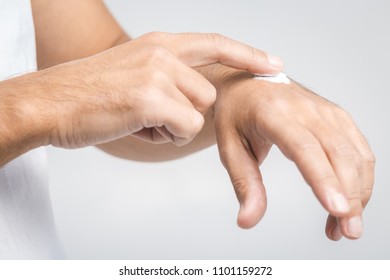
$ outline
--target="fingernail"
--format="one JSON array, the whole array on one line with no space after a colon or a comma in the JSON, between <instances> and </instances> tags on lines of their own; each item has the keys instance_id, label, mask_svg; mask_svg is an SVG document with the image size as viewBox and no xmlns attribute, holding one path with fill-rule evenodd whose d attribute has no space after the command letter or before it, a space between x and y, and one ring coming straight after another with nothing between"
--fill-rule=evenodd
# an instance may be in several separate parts
<instances>
[{"instance_id":1,"label":"fingernail","mask_svg":"<svg viewBox=\"0 0 390 280\"><path fill-rule=\"evenodd\" d=\"M338 226L337 224L333 229L331 234L333 239L333 240L337 241L341 239L342 238L342 234L340 228L339 224Z\"/></svg>"},{"instance_id":2,"label":"fingernail","mask_svg":"<svg viewBox=\"0 0 390 280\"><path fill-rule=\"evenodd\" d=\"M276 68L281 69L283 68L283 61L278 57L272 55L268 55L268 60L271 65Z\"/></svg>"},{"instance_id":3,"label":"fingernail","mask_svg":"<svg viewBox=\"0 0 390 280\"><path fill-rule=\"evenodd\" d=\"M350 207L348 202L344 195L336 192L331 194L330 201L331 206L334 211L342 213L347 213L350 211Z\"/></svg>"},{"instance_id":4,"label":"fingernail","mask_svg":"<svg viewBox=\"0 0 390 280\"><path fill-rule=\"evenodd\" d=\"M347 229L350 236L354 238L358 238L361 237L363 231L363 227L362 220L360 216L356 216L349 219L347 225Z\"/></svg>"}]
</instances>

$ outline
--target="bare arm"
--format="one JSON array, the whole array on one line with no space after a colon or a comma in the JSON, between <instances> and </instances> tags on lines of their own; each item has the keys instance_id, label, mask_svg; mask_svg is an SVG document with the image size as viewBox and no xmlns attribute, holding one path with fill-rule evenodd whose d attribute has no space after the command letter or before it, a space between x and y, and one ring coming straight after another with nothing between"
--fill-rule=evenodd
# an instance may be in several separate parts
<instances>
[{"instance_id":1,"label":"bare arm","mask_svg":"<svg viewBox=\"0 0 390 280\"><path fill-rule=\"evenodd\" d=\"M38 63L39 68L43 68L95 54L112 47L127 42L131 39L118 24L107 9L102 1L90 0L81 1L77 0L60 1L42 0L32 0L36 32ZM134 137L125 137L116 141L96 145L101 149L115 156L127 159L141 161L155 161L175 159L208 147L215 143L214 126L209 114L207 114L204 128L191 143L182 147L178 147L171 143L166 143L157 145L140 140Z\"/></svg>"},{"instance_id":2,"label":"bare arm","mask_svg":"<svg viewBox=\"0 0 390 280\"><path fill-rule=\"evenodd\" d=\"M37 52L38 65L39 69L50 67L58 64L93 55L122 43L129 41L130 37L126 34L111 15L101 0L85 0L81 1L77 0L58 1L48 0L32 0L32 5L36 36Z\"/></svg>"},{"instance_id":3,"label":"bare arm","mask_svg":"<svg viewBox=\"0 0 390 280\"><path fill-rule=\"evenodd\" d=\"M130 38L117 23L101 0L70 0L66 1L32 0L36 33L38 61L39 68L45 68L65 62L92 55L114 46L127 42ZM145 161L156 161L173 159L187 155L210 146L215 143L215 137L213 121L210 113L206 114L204 127L194 140L185 146L179 147L171 143L167 143L156 145L143 141L131 136L125 137L119 140L97 145L101 149L116 156L132 160Z\"/></svg>"},{"instance_id":4,"label":"bare arm","mask_svg":"<svg viewBox=\"0 0 390 280\"><path fill-rule=\"evenodd\" d=\"M131 135L153 143L171 142L179 146L189 143L201 130L205 121L204 116L216 99L216 90L213 85L193 68L219 62L228 66L253 72L278 72L280 67L272 64L269 56L263 52L218 34L185 33L181 34L151 33L125 43L119 44L128 39L99 0L75 1L37 1L33 2L39 65L42 70L6 81L0 82L0 127L2 131L0 138L0 166L31 149L43 145L51 145L66 148L75 148L111 142L116 147L115 141ZM151 146L135 141L115 151L125 151L130 148L136 151L120 155L127 158L143 155L139 151L152 151ZM172 154L178 156L192 151L189 146L175 153L161 145L162 152L155 158L149 153L148 160L172 158ZM195 141L194 150L208 142L198 138L200 142Z\"/></svg>"},{"instance_id":5,"label":"bare arm","mask_svg":"<svg viewBox=\"0 0 390 280\"><path fill-rule=\"evenodd\" d=\"M326 229L328 237L337 241L343 235L350 238L359 238L362 232L361 213L370 198L373 182L374 157L362 135L348 115L340 108L293 83L289 86L275 85L254 81L245 73L216 65L197 69L213 84L219 93L215 109L215 120L221 159L228 171L241 205L238 221L242 227L251 227L260 220L265 210L265 192L258 166L264 160L271 145L276 144L288 158L294 161L320 201L330 214ZM129 39L108 12L101 1L86 0L82 1L75 0L63 1L33 0L36 28L39 66L43 68L80 58L89 56L125 42ZM128 67L133 58L119 56L118 53L144 50L144 44L137 50L137 44L131 44L89 60L73 63L77 66L87 63L88 67L61 67L55 71L34 74L41 82L39 87L33 85L22 87L21 91L28 95L44 91L44 85L53 86L50 72L56 72L55 77L68 77L64 87L74 89L73 78L85 86L67 97L74 98L81 109L76 111L77 126L70 128L89 127L98 121L99 127L114 125L123 115L116 115L109 119L89 119L91 113L95 113L97 108L106 107L118 98L112 89L94 95L89 91L91 86L96 88L96 83L84 85L83 80L92 78L81 71L98 66L99 71L107 71L100 78L108 84L114 72L138 73L149 57L135 63L135 68ZM179 148L171 144L149 144L128 136L115 141L101 141L100 148L119 157L147 161L171 159L185 155L211 145L215 141L213 114L206 109L212 102L208 99L201 102L201 112L206 115L206 124L196 138L188 145ZM0 135L0 148L12 149L7 143L17 142L24 143L27 139L36 138L34 146L53 142L39 136L46 132L40 125L53 115L63 112L63 118L69 120L69 110L63 111L62 106L50 108L37 101L37 106L21 104L20 108L45 111L46 118L36 118L35 125L21 125L27 131L23 137L14 137L19 134L12 128L11 121L1 124L5 131L12 131ZM227 53L245 54L235 58L227 64L255 73L263 71L278 71L266 63L273 59L260 53L254 56L245 55L249 50L244 48L236 52L220 50L211 62L226 62ZM183 58L193 68L201 65L190 60L197 48L181 49L166 43L168 50ZM0 112L9 112L3 119L12 115L23 124L26 119L15 106L5 106L6 102L0 102ZM143 136L149 135L152 139L158 135L148 128L152 117L152 126L161 125L161 120L157 121L154 116L146 115L149 119L144 124ZM153 90L146 104L153 103L147 111L161 109L161 96ZM114 111L123 110L123 102L131 107L140 102L131 103L131 98L113 105ZM8 81L0 90L9 93L7 100L12 99L12 81ZM215 47L220 48L220 37L215 37L217 44L205 51L213 54ZM145 42L164 44L164 38L159 37ZM128 63L103 66L122 59ZM167 53L162 57L159 49L157 59L165 61ZM50 99L56 99L56 95L37 95ZM64 95L60 94L61 103L67 104L70 99L63 100ZM85 140L92 141L83 134L81 143L86 144ZM53 85L63 87L64 80L59 78L60 82ZM91 105L91 101L101 97L104 99ZM184 36L178 42L182 45L188 37ZM25 77L24 84L30 85L31 80ZM88 120L78 119L80 112ZM96 127L95 134L100 134L100 130ZM180 81L187 84L191 79ZM75 140L67 135L66 140ZM91 109L85 116L85 109ZM171 60L168 65L177 63ZM27 149L32 145L24 144ZM99 114L108 114L103 110ZM139 117L134 123L139 124ZM167 113L174 111L170 108ZM297 129L286 130L292 127Z\"/></svg>"}]
</instances>

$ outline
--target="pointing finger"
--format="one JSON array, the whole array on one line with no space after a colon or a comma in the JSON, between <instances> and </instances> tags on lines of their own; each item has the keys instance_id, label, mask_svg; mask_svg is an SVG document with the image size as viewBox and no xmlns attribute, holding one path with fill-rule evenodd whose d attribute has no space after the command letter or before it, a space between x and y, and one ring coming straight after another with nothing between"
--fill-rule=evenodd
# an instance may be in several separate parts
<instances>
[{"instance_id":1,"label":"pointing finger","mask_svg":"<svg viewBox=\"0 0 390 280\"><path fill-rule=\"evenodd\" d=\"M264 74L275 74L280 73L283 67L283 63L280 58L270 55L262 51L224 36L216 33L184 33L180 34L160 33L148 33L147 35L157 44L162 44L167 46L169 50L173 52L178 58L191 67L204 66L216 63L220 63L230 67L255 73Z\"/></svg>"}]
</instances>

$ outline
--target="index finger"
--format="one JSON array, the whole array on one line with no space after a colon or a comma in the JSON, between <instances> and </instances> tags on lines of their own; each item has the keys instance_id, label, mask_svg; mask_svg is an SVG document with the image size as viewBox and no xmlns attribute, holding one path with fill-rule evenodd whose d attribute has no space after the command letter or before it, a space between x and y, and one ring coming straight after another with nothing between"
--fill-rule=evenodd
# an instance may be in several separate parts
<instances>
[{"instance_id":1,"label":"index finger","mask_svg":"<svg viewBox=\"0 0 390 280\"><path fill-rule=\"evenodd\" d=\"M283 69L283 63L280 58L270 55L265 52L245 44L216 33L191 33L169 34L163 33L162 36L167 35L169 40L170 50L181 60L188 65L192 67L204 66L216 63L220 63L227 66L253 73L264 74L277 74Z\"/></svg>"}]
</instances>

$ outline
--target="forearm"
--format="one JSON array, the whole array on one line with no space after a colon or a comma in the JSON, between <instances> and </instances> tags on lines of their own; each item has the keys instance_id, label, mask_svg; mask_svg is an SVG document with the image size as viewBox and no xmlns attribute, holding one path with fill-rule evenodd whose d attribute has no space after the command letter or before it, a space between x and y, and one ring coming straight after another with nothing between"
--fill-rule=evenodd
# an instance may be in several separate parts
<instances>
[{"instance_id":1,"label":"forearm","mask_svg":"<svg viewBox=\"0 0 390 280\"><path fill-rule=\"evenodd\" d=\"M48 140L47 135L51 128L53 118L49 117L50 109L42 107L36 96L38 91L46 86L38 80L39 73L33 73L24 76L0 82L0 167L31 149L48 144Z\"/></svg>"},{"instance_id":2,"label":"forearm","mask_svg":"<svg viewBox=\"0 0 390 280\"><path fill-rule=\"evenodd\" d=\"M12 79L0 82L0 167L26 152L39 146L52 144L51 134L58 129L57 120L62 120L62 116L71 114L74 102L71 97L67 98L67 92L82 91L81 79L78 83L73 75L68 77L69 71L63 71L68 67L59 67L51 68ZM154 144L139 140L132 136L127 136L118 140L98 145L102 150L118 157L140 161L159 161L176 159L206 148L215 143L214 123L212 117L212 110L205 115L205 124L202 130L192 142L187 145L180 147L170 143L162 144ZM63 143L57 143L60 147ZM80 86L75 87L76 83Z\"/></svg>"},{"instance_id":3,"label":"forearm","mask_svg":"<svg viewBox=\"0 0 390 280\"><path fill-rule=\"evenodd\" d=\"M112 16L101 0L85 0L81 1L77 0L58 1L48 0L32 0L32 5L36 39L37 55L38 65L39 69L47 68L58 64L93 55L110 48L130 40L130 38L119 25Z\"/></svg>"}]
</instances>

